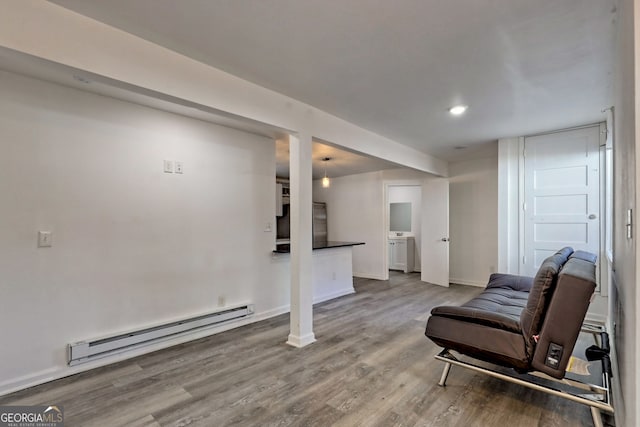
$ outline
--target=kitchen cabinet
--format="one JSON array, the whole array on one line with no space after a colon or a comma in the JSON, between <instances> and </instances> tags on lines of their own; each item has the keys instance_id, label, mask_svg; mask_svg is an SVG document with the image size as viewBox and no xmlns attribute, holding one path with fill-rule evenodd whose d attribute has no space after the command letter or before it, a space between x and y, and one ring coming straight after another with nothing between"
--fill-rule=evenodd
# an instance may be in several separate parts
<instances>
[{"instance_id":1,"label":"kitchen cabinet","mask_svg":"<svg viewBox=\"0 0 640 427\"><path fill-rule=\"evenodd\" d=\"M400 270L406 273L414 271L415 249L415 239L412 237L394 237L388 239L388 245L389 267L390 270Z\"/></svg>"}]
</instances>

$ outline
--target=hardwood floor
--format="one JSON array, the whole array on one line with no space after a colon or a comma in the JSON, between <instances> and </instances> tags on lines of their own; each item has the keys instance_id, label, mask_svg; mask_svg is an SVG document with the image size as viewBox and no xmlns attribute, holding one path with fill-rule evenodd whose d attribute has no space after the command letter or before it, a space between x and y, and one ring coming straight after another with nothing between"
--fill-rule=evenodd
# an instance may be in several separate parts
<instances>
[{"instance_id":1,"label":"hardwood floor","mask_svg":"<svg viewBox=\"0 0 640 427\"><path fill-rule=\"evenodd\" d=\"M446 387L437 386L443 365L432 357L440 350L423 335L431 307L448 303L461 303L477 294L481 289L455 285L447 289L419 282L419 274L394 273L389 281L355 279L356 294L316 305L314 312L316 343L299 350L284 344L290 328L286 315L49 383L0 398L0 405L60 404L64 406L67 426L455 426L592 426L589 409L585 406L455 367L451 371Z\"/></svg>"}]
</instances>

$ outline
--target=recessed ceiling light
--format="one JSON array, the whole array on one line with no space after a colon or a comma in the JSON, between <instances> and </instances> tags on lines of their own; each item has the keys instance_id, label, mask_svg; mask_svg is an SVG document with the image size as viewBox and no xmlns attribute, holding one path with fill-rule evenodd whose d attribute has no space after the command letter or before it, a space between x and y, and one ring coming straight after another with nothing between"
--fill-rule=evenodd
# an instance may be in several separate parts
<instances>
[{"instance_id":1,"label":"recessed ceiling light","mask_svg":"<svg viewBox=\"0 0 640 427\"><path fill-rule=\"evenodd\" d=\"M450 108L449 111L451 114L456 116L461 115L467 110L468 106L464 105L457 105Z\"/></svg>"}]
</instances>

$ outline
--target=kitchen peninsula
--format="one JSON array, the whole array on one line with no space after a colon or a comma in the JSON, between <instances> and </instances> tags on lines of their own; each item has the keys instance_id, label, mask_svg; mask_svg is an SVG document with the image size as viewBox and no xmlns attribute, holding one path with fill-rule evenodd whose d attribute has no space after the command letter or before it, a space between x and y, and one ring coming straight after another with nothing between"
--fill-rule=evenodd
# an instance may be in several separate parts
<instances>
[{"instance_id":1,"label":"kitchen peninsula","mask_svg":"<svg viewBox=\"0 0 640 427\"><path fill-rule=\"evenodd\" d=\"M317 303L325 301L355 292L353 285L352 247L365 244L364 242L316 241L313 246L312 269L313 303ZM290 244L286 243L276 244L276 248L273 252L275 261L289 263Z\"/></svg>"},{"instance_id":2,"label":"kitchen peninsula","mask_svg":"<svg viewBox=\"0 0 640 427\"><path fill-rule=\"evenodd\" d=\"M325 241L321 242L314 242L313 246L313 250L328 249L342 247L348 247L360 245L364 245L364 242L353 242L331 241ZM276 244L276 248L273 253L290 253L290 243L282 243L280 244Z\"/></svg>"}]
</instances>

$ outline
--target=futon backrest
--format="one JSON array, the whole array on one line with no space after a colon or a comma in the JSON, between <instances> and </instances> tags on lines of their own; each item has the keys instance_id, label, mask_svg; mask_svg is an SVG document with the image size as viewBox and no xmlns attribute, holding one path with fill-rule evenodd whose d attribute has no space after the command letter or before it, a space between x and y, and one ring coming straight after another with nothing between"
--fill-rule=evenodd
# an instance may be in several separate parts
<instances>
[{"instance_id":1,"label":"futon backrest","mask_svg":"<svg viewBox=\"0 0 640 427\"><path fill-rule=\"evenodd\" d=\"M585 251L571 256L562 268L539 335L539 339L534 352L532 363L533 368L556 378L563 378L570 358L590 303L591 298L596 288L596 256Z\"/></svg>"},{"instance_id":2,"label":"futon backrest","mask_svg":"<svg viewBox=\"0 0 640 427\"><path fill-rule=\"evenodd\" d=\"M542 326L549 303L554 291L558 278L558 273L573 252L572 247L565 247L543 261L534 279L529 295L525 309L521 312L520 323L525 341L527 353L530 361L536 344L536 339Z\"/></svg>"}]
</instances>

